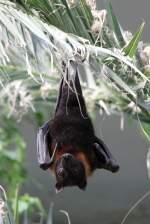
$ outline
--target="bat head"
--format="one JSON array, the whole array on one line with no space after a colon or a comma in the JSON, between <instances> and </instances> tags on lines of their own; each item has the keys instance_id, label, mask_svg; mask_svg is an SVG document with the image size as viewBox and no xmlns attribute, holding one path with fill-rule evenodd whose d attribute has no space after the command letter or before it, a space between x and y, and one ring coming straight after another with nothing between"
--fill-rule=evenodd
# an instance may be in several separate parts
<instances>
[{"instance_id":1,"label":"bat head","mask_svg":"<svg viewBox=\"0 0 150 224\"><path fill-rule=\"evenodd\" d=\"M57 180L55 187L56 187L56 191L58 192L65 187L70 186L77 186L81 189L84 190L86 186L87 182L86 181L86 174L84 166L82 162L77 159L73 155L69 153L65 153L57 160L55 168L56 178L56 182Z\"/></svg>"}]
</instances>

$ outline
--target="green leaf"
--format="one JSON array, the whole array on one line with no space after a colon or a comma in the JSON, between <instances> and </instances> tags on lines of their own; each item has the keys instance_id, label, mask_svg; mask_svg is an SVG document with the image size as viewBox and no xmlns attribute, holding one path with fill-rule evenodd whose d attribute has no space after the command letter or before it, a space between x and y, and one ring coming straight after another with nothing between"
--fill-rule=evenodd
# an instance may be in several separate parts
<instances>
[{"instance_id":1,"label":"green leaf","mask_svg":"<svg viewBox=\"0 0 150 224\"><path fill-rule=\"evenodd\" d=\"M14 210L14 219L16 224L18 224L19 219L18 212L18 208L19 194L20 187L21 186L17 185L15 195L14 202L15 200L14 207L15 207Z\"/></svg>"},{"instance_id":2,"label":"green leaf","mask_svg":"<svg viewBox=\"0 0 150 224\"><path fill-rule=\"evenodd\" d=\"M48 215L47 224L53 224L53 211L54 203L52 202L50 206Z\"/></svg>"},{"instance_id":3,"label":"green leaf","mask_svg":"<svg viewBox=\"0 0 150 224\"><path fill-rule=\"evenodd\" d=\"M121 78L107 66L105 65L107 73L106 75L113 81L114 81L114 82L119 88L119 89L123 90L130 95L133 95L131 96L135 99L136 98L136 94L134 92Z\"/></svg>"},{"instance_id":4,"label":"green leaf","mask_svg":"<svg viewBox=\"0 0 150 224\"><path fill-rule=\"evenodd\" d=\"M132 39L129 43L123 50L125 53L125 55L131 57L131 58L135 56L137 50L138 44L141 38L143 31L145 23L146 22L142 22L142 23L137 31L134 35Z\"/></svg>"},{"instance_id":5,"label":"green leaf","mask_svg":"<svg viewBox=\"0 0 150 224\"><path fill-rule=\"evenodd\" d=\"M124 63L131 68L137 73L146 81L149 83L150 81L150 79L141 72L142 71L138 69L134 64L129 61L127 57L123 56L120 53L120 55L108 49L100 47L90 46L88 47L90 48L88 48L90 52L91 55L92 53L96 55L96 57L100 56L101 58L102 54L104 54L109 55L119 60L119 61Z\"/></svg>"},{"instance_id":6,"label":"green leaf","mask_svg":"<svg viewBox=\"0 0 150 224\"><path fill-rule=\"evenodd\" d=\"M145 139L150 142L150 125L143 122L142 122L138 119L141 131Z\"/></svg>"},{"instance_id":7,"label":"green leaf","mask_svg":"<svg viewBox=\"0 0 150 224\"><path fill-rule=\"evenodd\" d=\"M125 45L125 41L123 36L121 28L116 16L114 13L111 2L110 1L107 5L107 8L108 14L110 18L112 24L113 30L117 40L118 40L118 43L121 48Z\"/></svg>"}]
</instances>

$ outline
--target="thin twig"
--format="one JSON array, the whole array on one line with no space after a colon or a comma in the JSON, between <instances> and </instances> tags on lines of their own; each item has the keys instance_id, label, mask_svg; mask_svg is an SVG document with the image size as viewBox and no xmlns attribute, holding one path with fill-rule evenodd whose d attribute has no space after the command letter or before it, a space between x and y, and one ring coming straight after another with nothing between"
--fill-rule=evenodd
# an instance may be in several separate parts
<instances>
[{"instance_id":1,"label":"thin twig","mask_svg":"<svg viewBox=\"0 0 150 224\"><path fill-rule=\"evenodd\" d=\"M128 217L132 212L144 199L150 195L150 191L147 192L134 204L127 213L124 217L122 221L121 220L121 224L124 224Z\"/></svg>"},{"instance_id":2,"label":"thin twig","mask_svg":"<svg viewBox=\"0 0 150 224\"><path fill-rule=\"evenodd\" d=\"M67 218L68 224L71 224L71 222L68 212L67 212L64 210L60 210L61 213L65 214Z\"/></svg>"}]
</instances>

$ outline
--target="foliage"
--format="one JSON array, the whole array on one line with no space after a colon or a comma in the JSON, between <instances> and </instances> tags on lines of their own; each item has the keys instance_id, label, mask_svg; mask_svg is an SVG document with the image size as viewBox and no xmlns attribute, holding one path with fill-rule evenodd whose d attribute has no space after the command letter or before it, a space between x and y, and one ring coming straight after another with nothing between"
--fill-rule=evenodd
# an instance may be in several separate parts
<instances>
[{"instance_id":1,"label":"foliage","mask_svg":"<svg viewBox=\"0 0 150 224\"><path fill-rule=\"evenodd\" d=\"M0 223L3 224L14 224L14 221L7 202L7 197L5 191L1 185L0 186Z\"/></svg>"},{"instance_id":2,"label":"foliage","mask_svg":"<svg viewBox=\"0 0 150 224\"><path fill-rule=\"evenodd\" d=\"M6 188L9 193L9 196L14 196L16 187L17 185L22 183L26 175L25 169L23 168L24 156L25 143L22 138L21 134L18 131L14 121L11 119L7 119L6 117L2 117L3 121L3 123L0 129L0 162L1 166L0 167L0 176L1 184L4 184Z\"/></svg>"},{"instance_id":3,"label":"foliage","mask_svg":"<svg viewBox=\"0 0 150 224\"><path fill-rule=\"evenodd\" d=\"M21 1L13 1L19 4L14 4L9 1L1 1L0 21L1 27L1 42L0 48L2 53L1 58L1 84L3 87L1 96L1 105L4 110L9 116L15 114L7 107L4 108L4 101L10 103L9 107L21 113L16 115L19 120L23 115L33 111L39 113L39 106L35 108L35 102L41 103L54 102L56 98L56 94L58 74L62 70L61 65L61 61L76 60L82 64L86 77L85 83L82 82L85 91L85 97L89 98L89 102L94 101L93 106L98 105L101 111L105 111L107 114L116 113L124 113L149 124L150 120L150 110L149 59L148 46L139 41L143 30L144 22L133 36L130 32L123 31L115 15L111 4L107 4L107 10L96 10L96 6L88 1L83 0L77 1L68 1L64 0L50 1L37 1L31 0L25 1ZM16 93L17 100L13 101L10 97L11 88ZM83 58L86 58L85 62L81 63ZM54 78L56 81L54 85Z\"/></svg>"},{"instance_id":4,"label":"foliage","mask_svg":"<svg viewBox=\"0 0 150 224\"><path fill-rule=\"evenodd\" d=\"M40 200L36 197L31 197L31 195L26 194L19 197L17 203L18 203L16 213L17 213L15 219L15 224L20 223L19 220L24 220L24 223L28 221L29 220L34 220L36 217L37 215L38 220L43 219L44 219L45 214L45 210L44 212L43 207ZM15 207L15 204L14 205Z\"/></svg>"},{"instance_id":5,"label":"foliage","mask_svg":"<svg viewBox=\"0 0 150 224\"><path fill-rule=\"evenodd\" d=\"M16 124L13 119L7 118L3 116L2 118L3 122L0 129L0 165L1 163L0 170L0 176L1 184L3 184L8 193L9 201L8 201L4 192L5 197L0 195L0 204L1 210L3 207L3 215L2 220L3 218L4 223L13 223L13 217L11 213L13 210L15 223L17 224L22 215L26 214L26 219L28 215L30 217L33 212L37 212L44 213L42 206L39 199L32 197L28 195L19 195L19 186L21 186L24 181L26 176L26 172L24 166L25 153L24 151L26 146L24 141L20 133ZM10 210L8 204L10 204Z\"/></svg>"},{"instance_id":6,"label":"foliage","mask_svg":"<svg viewBox=\"0 0 150 224\"><path fill-rule=\"evenodd\" d=\"M33 215L34 219L36 218L40 221L37 223L44 223L45 213L45 212L39 199L34 197L32 197L27 194L24 195L20 197L17 196L13 204L14 208L15 213L14 218L11 213L11 212L7 198L6 193L3 187L0 184L0 223L3 224L16 224L20 223L20 222L24 224L29 223L31 222L31 218ZM55 204L51 203L48 215L47 224L53 224L53 209L54 205ZM58 211L62 213L66 216L68 223L69 224L71 224L70 218L67 212L63 210ZM36 217L38 213L38 215L40 216ZM16 204L17 202L17 206L16 208Z\"/></svg>"},{"instance_id":7,"label":"foliage","mask_svg":"<svg viewBox=\"0 0 150 224\"><path fill-rule=\"evenodd\" d=\"M12 215L11 210L9 206L10 202L7 198L6 193L2 186L0 184L0 223L3 224L9 224L28 223L28 220L31 220L31 218L33 215L34 214L39 214L39 217L42 217L40 224L42 221L45 215L45 213L42 206L40 201L38 198L32 197L26 194L22 196L19 196L19 195L13 199L12 204L14 208L14 212L15 212L14 216ZM20 192L17 189L18 193ZM16 206L17 204L17 208Z\"/></svg>"}]
</instances>

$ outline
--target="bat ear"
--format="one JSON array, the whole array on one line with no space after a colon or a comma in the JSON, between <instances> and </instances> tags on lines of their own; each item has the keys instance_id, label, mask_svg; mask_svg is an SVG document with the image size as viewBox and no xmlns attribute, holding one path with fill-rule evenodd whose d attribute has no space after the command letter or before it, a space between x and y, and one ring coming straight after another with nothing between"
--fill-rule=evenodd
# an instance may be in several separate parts
<instances>
[{"instance_id":1,"label":"bat ear","mask_svg":"<svg viewBox=\"0 0 150 224\"><path fill-rule=\"evenodd\" d=\"M48 122L43 125L43 126L39 128L37 135L37 154L38 162L41 168L45 170L49 168L51 164L52 160L51 162L50 154L49 149L50 151L50 131L49 122Z\"/></svg>"},{"instance_id":2,"label":"bat ear","mask_svg":"<svg viewBox=\"0 0 150 224\"><path fill-rule=\"evenodd\" d=\"M94 149L97 161L96 160L97 164L97 168L103 168L112 172L113 172L113 173L118 171L119 170L119 166L116 161L115 159L110 152L108 148L104 143L103 141L97 138L96 139L96 140L94 144Z\"/></svg>"}]
</instances>

